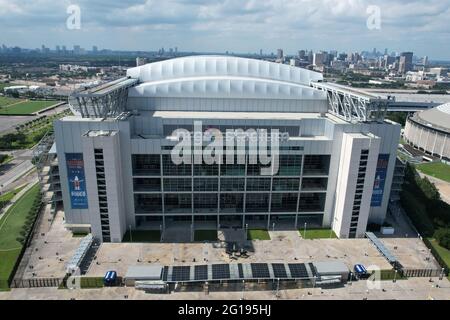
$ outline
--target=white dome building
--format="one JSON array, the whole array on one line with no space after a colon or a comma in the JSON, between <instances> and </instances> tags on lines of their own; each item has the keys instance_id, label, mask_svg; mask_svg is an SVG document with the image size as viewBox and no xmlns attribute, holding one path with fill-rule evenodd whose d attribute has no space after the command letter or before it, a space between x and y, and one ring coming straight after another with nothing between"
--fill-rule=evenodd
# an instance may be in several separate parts
<instances>
[{"instance_id":1,"label":"white dome building","mask_svg":"<svg viewBox=\"0 0 450 320\"><path fill-rule=\"evenodd\" d=\"M440 158L447 161L450 161L450 103L446 103L435 108L417 113L407 119L404 136L407 142L411 144L414 147L426 153Z\"/></svg>"},{"instance_id":2,"label":"white dome building","mask_svg":"<svg viewBox=\"0 0 450 320\"><path fill-rule=\"evenodd\" d=\"M333 114L327 92L312 86L324 80L322 74L293 66L259 60L225 56L192 56L152 63L129 69L125 78L72 94L69 101L74 114L55 122L55 133L66 227L73 229L82 227L91 232L98 241L121 242L126 230L166 230L179 227L190 229L220 229L226 227L275 228L332 228L341 239L363 237L368 222L382 223L386 217L401 126L387 121L351 121ZM171 156L177 144L171 132L180 128L190 134L211 129L224 133L234 130L248 131L261 129L281 133L284 139L270 139L270 152L275 156L267 163L250 161L250 142L238 149L246 152L240 163L236 154L228 158L223 152L238 150L237 145L218 148L218 161L211 163L206 161L175 163ZM185 153L190 160L191 150L207 150L208 144L199 144ZM341 108L349 107L341 101ZM80 182L74 183L75 175Z\"/></svg>"}]
</instances>

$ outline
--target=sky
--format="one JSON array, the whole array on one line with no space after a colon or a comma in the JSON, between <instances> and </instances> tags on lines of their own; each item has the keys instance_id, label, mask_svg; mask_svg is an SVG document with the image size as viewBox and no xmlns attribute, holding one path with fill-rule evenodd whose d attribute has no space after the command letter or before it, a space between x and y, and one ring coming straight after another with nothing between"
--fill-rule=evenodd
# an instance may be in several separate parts
<instances>
[{"instance_id":1,"label":"sky","mask_svg":"<svg viewBox=\"0 0 450 320\"><path fill-rule=\"evenodd\" d=\"M262 49L264 53L276 52L277 48L282 48L286 54L295 54L299 49L326 50L336 50L345 52L377 49L383 53L386 47L391 52L413 51L418 57L427 55L434 60L450 60L450 0L229 0L44 0L0 0L0 44L30 48L37 48L44 44L52 49L57 45L65 45L71 49L75 43L90 50L94 44L101 49L153 51L162 48L178 47L179 51L255 53Z\"/></svg>"}]
</instances>

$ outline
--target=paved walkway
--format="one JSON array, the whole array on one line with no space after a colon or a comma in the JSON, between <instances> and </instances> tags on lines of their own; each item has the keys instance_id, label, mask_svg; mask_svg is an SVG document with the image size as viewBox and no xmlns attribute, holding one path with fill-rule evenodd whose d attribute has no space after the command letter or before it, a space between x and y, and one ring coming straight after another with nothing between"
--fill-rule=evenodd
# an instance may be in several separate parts
<instances>
[{"instance_id":1,"label":"paved walkway","mask_svg":"<svg viewBox=\"0 0 450 320\"><path fill-rule=\"evenodd\" d=\"M447 203L450 204L450 183L440 179L427 175L424 174L419 171L418 171L421 177L427 177L430 181L430 182L434 183L436 187L439 191L441 196L441 199Z\"/></svg>"},{"instance_id":2,"label":"paved walkway","mask_svg":"<svg viewBox=\"0 0 450 320\"><path fill-rule=\"evenodd\" d=\"M27 186L14 196L11 200L9 204L0 211L0 220L3 216L22 196L38 182L38 178L36 177L34 180L27 184ZM2 225L1 224L0 227L0 231L2 227Z\"/></svg>"},{"instance_id":3,"label":"paved walkway","mask_svg":"<svg viewBox=\"0 0 450 320\"><path fill-rule=\"evenodd\" d=\"M372 285L368 286L367 281L359 281L334 289L310 288L283 290L279 290L277 299L286 300L334 300L338 299L351 300L360 300L364 299L371 300L435 300L450 300L450 282L445 278L441 280L434 277L430 283L428 277L426 278L411 278L407 280L389 281L381 281L378 287ZM211 291L207 295L203 290L196 292L174 292L170 294L147 294L141 290L137 290L133 287L107 287L99 289L86 289L64 290L53 288L13 289L8 292L0 292L0 300L14 300L18 299L35 300L67 300L71 299L84 300L96 300L100 299L115 300L133 300L137 299L156 300L239 300L243 298L247 300L259 299L276 300L276 291L253 291L215 292Z\"/></svg>"}]
</instances>

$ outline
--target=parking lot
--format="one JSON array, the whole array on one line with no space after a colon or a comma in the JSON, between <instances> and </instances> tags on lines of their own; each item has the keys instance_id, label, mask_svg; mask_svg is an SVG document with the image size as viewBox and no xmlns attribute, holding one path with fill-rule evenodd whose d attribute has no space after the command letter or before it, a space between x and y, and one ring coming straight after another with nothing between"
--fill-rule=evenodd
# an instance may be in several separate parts
<instances>
[{"instance_id":1,"label":"parking lot","mask_svg":"<svg viewBox=\"0 0 450 320\"><path fill-rule=\"evenodd\" d=\"M207 300L211 299L224 300L256 300L260 299L273 300L278 299L301 300L333 300L337 299L354 300L378 300L382 299L387 300L399 299L406 300L426 300L430 299L445 300L450 300L450 282L445 278L441 280L433 278L431 283L428 278L412 278L408 280L390 281L381 281L379 287L368 287L366 281L359 281L337 288L332 289L312 288L281 290L278 293L274 291L209 292L209 295L202 292L177 292L169 294L148 294L141 290L137 290L132 287L109 287L98 289L61 290L53 288L13 289L9 292L0 292L0 300L16 299L47 300L66 300L70 299L83 300L94 300L98 299L119 300L147 299L152 300Z\"/></svg>"},{"instance_id":2,"label":"parking lot","mask_svg":"<svg viewBox=\"0 0 450 320\"><path fill-rule=\"evenodd\" d=\"M287 263L291 262L304 263L316 261L341 260L351 269L354 264L361 263L369 270L374 268L391 269L390 265L368 239L326 239L304 240L296 230L286 231L269 231L271 240L263 240L245 241L245 233L241 230L224 229L219 232L219 240L228 240L243 241L244 248L247 252L247 257L233 257L226 253L226 245L224 241L209 242L120 243L102 243L86 274L93 277L102 276L109 270L116 270L119 276L125 275L129 266L156 263L163 265L184 265L226 263L244 263L259 262L268 263L283 262ZM80 242L81 238L73 237L71 233L63 228L63 214L59 213L55 221L49 226L41 228L41 232L29 250L31 254L28 265L25 269L24 278L63 277L66 271L66 263L73 255ZM384 244L399 260L404 267L414 269L439 268L433 257L428 261L430 254L423 242L416 238L383 238ZM171 230L175 234L186 230Z\"/></svg>"},{"instance_id":3,"label":"parking lot","mask_svg":"<svg viewBox=\"0 0 450 320\"><path fill-rule=\"evenodd\" d=\"M58 213L53 221L49 221L50 217L50 213L46 211L41 223L38 231L33 240L31 247L28 248L25 256L28 260L27 266L23 268L23 279L38 278L63 278L66 272L66 264L70 259L74 253L82 238L73 237L71 232L67 231L63 225L63 216L62 211Z\"/></svg>"},{"instance_id":4,"label":"parking lot","mask_svg":"<svg viewBox=\"0 0 450 320\"><path fill-rule=\"evenodd\" d=\"M245 246L249 256L245 258L231 257L226 253L225 245L219 242L211 243L149 243L145 244L125 243L116 244L108 243L102 244L97 254L97 258L91 266L88 272L88 276L103 276L107 270L116 270L120 276L125 274L129 265L139 265L151 263L158 263L162 265L187 265L211 263L238 263L263 262L267 263L282 262L305 262L335 260L341 260L351 268L355 264L360 263L366 266L369 270L374 268L391 269L390 265L368 239L327 239L305 240L300 237L297 231L270 231L271 240L246 241ZM383 240L385 244L406 268L420 269L427 268L437 268L437 264L432 256L428 262L429 251L422 242L414 238L391 238Z\"/></svg>"}]
</instances>

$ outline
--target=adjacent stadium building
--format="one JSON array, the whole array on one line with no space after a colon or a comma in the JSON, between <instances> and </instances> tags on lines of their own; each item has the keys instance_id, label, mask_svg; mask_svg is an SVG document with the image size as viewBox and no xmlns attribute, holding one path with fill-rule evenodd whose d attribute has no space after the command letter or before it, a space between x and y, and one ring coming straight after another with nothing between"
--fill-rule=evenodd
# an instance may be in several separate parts
<instances>
[{"instance_id":1,"label":"adjacent stadium building","mask_svg":"<svg viewBox=\"0 0 450 320\"><path fill-rule=\"evenodd\" d=\"M416 149L445 161L450 161L450 103L446 103L429 110L418 112L409 117L406 122L404 134L405 140Z\"/></svg>"},{"instance_id":2,"label":"adjacent stadium building","mask_svg":"<svg viewBox=\"0 0 450 320\"><path fill-rule=\"evenodd\" d=\"M88 229L100 241L121 242L127 230L164 230L176 226L193 230L229 227L281 229L329 227L341 238L363 237L368 222L382 223L386 216L401 126L383 119L379 108L375 118L369 106L383 105L382 99L351 89L349 94L338 95L342 88L323 83L322 74L292 66L259 60L225 56L192 56L152 63L129 69L126 78L72 94L69 100L74 115L55 121L55 134L66 226L73 230ZM221 160L213 163L173 163L172 150L180 142L172 133L178 128L193 133L199 121L203 131L238 129L245 131L255 129L280 130L278 168L270 174L261 174L267 164L250 162L251 146L244 146L244 161L227 161L230 150L213 152ZM219 138L201 141L200 150L207 149L210 142Z\"/></svg>"}]
</instances>

